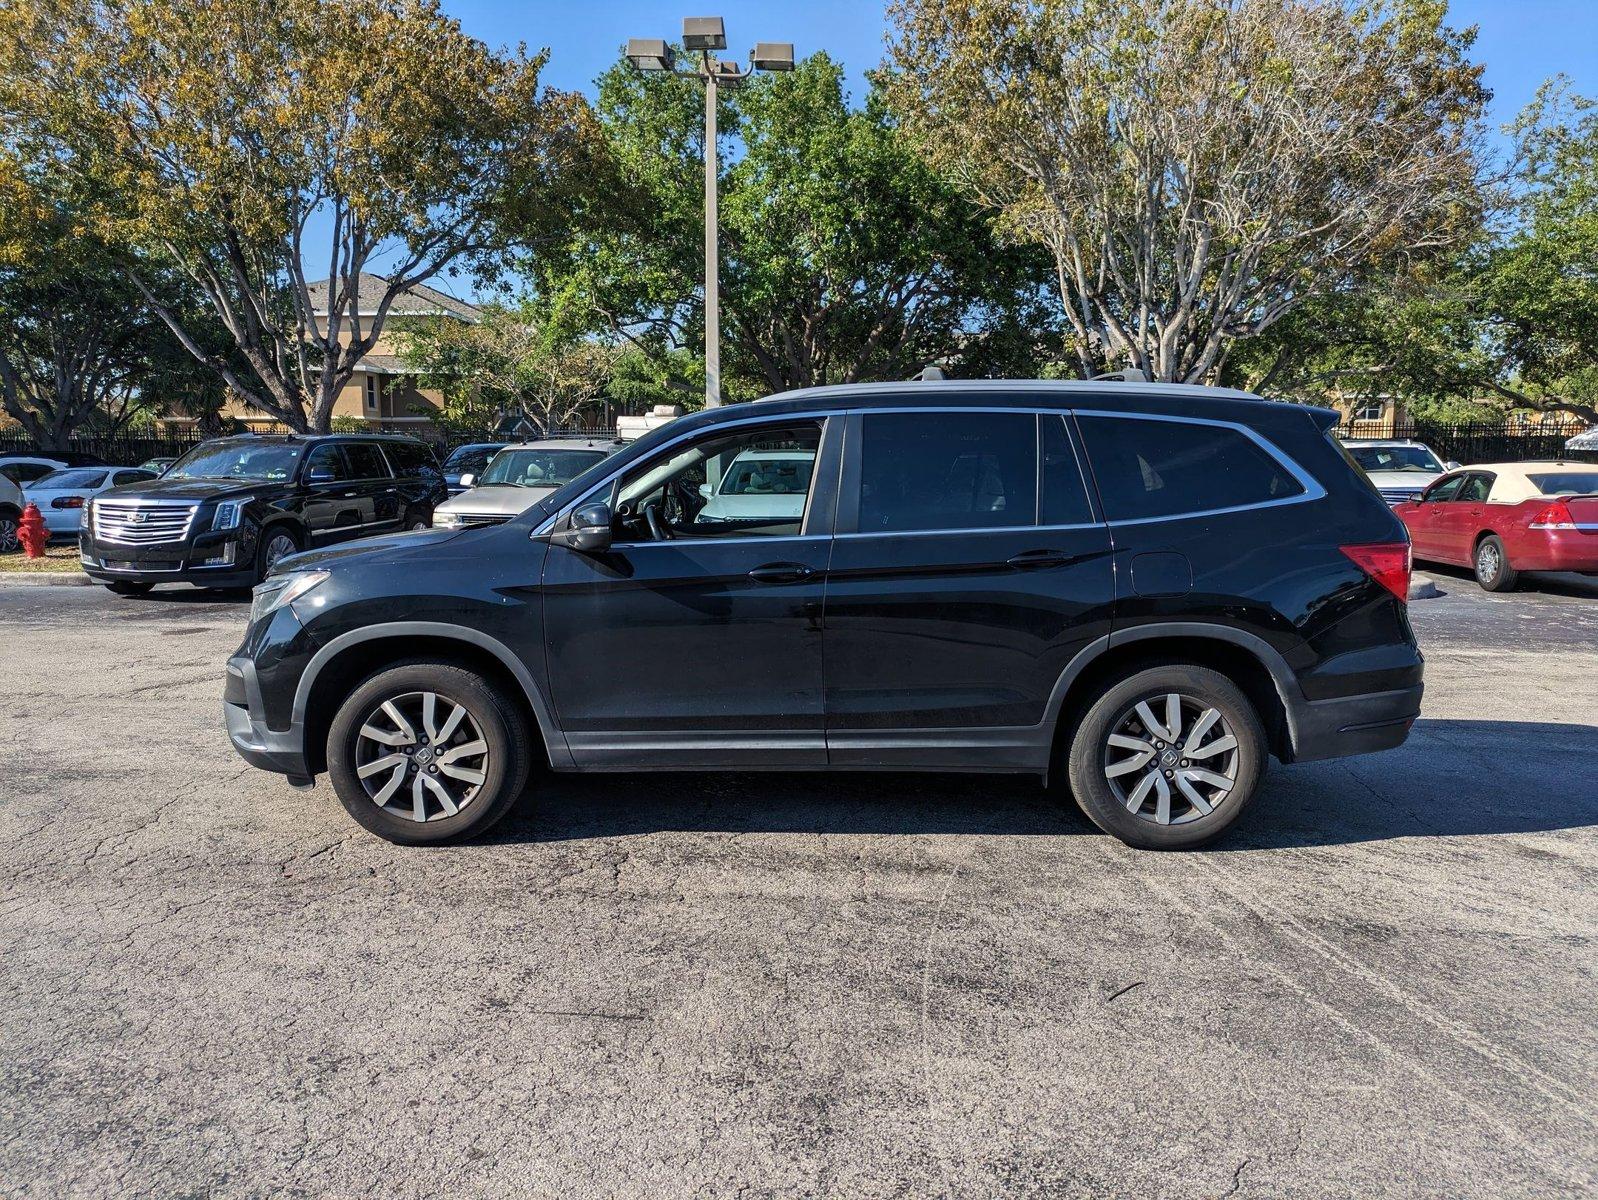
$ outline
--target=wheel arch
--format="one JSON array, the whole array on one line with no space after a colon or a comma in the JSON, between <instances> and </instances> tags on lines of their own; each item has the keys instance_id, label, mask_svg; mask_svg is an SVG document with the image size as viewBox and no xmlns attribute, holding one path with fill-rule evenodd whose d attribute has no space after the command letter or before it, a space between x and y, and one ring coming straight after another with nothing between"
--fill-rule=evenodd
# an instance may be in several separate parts
<instances>
[{"instance_id":1,"label":"wheel arch","mask_svg":"<svg viewBox=\"0 0 1598 1200\"><path fill-rule=\"evenodd\" d=\"M307 763L313 775L326 770L326 738L339 704L360 681L391 665L407 660L434 659L458 664L498 683L510 696L522 698L524 710L539 735L548 765L558 769L568 765L571 758L540 688L524 665L505 644L476 630L434 622L394 622L353 630L331 641L313 656L296 687L291 720L300 731Z\"/></svg>"},{"instance_id":2,"label":"wheel arch","mask_svg":"<svg viewBox=\"0 0 1598 1200\"><path fill-rule=\"evenodd\" d=\"M1282 655L1258 636L1231 627L1195 622L1168 622L1118 630L1090 645L1075 658L1057 684L1046 716L1054 728L1050 767L1051 773L1087 708L1111 681L1156 663L1177 662L1192 663L1214 669L1239 685L1253 705L1266 732L1268 749L1283 761L1291 761L1295 741L1294 698L1299 694L1296 682Z\"/></svg>"}]
</instances>

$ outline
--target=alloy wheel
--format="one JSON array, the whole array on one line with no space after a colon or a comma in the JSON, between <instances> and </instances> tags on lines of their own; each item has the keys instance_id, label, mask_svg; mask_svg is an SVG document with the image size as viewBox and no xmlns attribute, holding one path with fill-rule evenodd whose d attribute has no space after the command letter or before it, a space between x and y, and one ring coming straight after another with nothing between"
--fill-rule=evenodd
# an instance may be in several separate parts
<instances>
[{"instance_id":1,"label":"alloy wheel","mask_svg":"<svg viewBox=\"0 0 1598 1200\"><path fill-rule=\"evenodd\" d=\"M1485 540L1478 548L1476 558L1477 577L1486 583L1497 577L1501 569L1501 555L1497 546L1492 540Z\"/></svg>"},{"instance_id":2,"label":"alloy wheel","mask_svg":"<svg viewBox=\"0 0 1598 1200\"><path fill-rule=\"evenodd\" d=\"M9 553L14 552L20 547L19 528L17 520L10 517L0 517L0 553Z\"/></svg>"},{"instance_id":3,"label":"alloy wheel","mask_svg":"<svg viewBox=\"0 0 1598 1200\"><path fill-rule=\"evenodd\" d=\"M264 565L268 570L281 559L297 551L297 546L292 537L286 534L278 533L268 540L264 554Z\"/></svg>"},{"instance_id":4,"label":"alloy wheel","mask_svg":"<svg viewBox=\"0 0 1598 1200\"><path fill-rule=\"evenodd\" d=\"M1226 800L1236 785L1239 760L1239 743L1234 731L1219 709L1202 700L1180 693L1173 692L1135 702L1111 724L1104 748L1103 771L1113 795L1131 814L1157 825L1180 825L1205 817Z\"/></svg>"},{"instance_id":5,"label":"alloy wheel","mask_svg":"<svg viewBox=\"0 0 1598 1200\"><path fill-rule=\"evenodd\" d=\"M477 722L464 706L434 692L407 692L383 701L366 716L358 730L355 757L356 775L371 802L397 817L421 823L454 816L476 798L489 770L489 746Z\"/></svg>"}]
</instances>

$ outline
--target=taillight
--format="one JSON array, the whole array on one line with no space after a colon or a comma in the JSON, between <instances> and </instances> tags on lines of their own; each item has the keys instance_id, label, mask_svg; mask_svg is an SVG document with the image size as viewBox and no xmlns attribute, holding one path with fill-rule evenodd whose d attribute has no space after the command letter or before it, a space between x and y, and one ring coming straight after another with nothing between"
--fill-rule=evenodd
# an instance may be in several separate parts
<instances>
[{"instance_id":1,"label":"taillight","mask_svg":"<svg viewBox=\"0 0 1598 1200\"><path fill-rule=\"evenodd\" d=\"M58 510L82 508L85 499L80 496L65 496L56 498L51 501L51 507Z\"/></svg>"},{"instance_id":2,"label":"taillight","mask_svg":"<svg viewBox=\"0 0 1598 1200\"><path fill-rule=\"evenodd\" d=\"M1403 601L1407 602L1411 571L1411 546L1407 542L1343 545L1339 549L1371 578Z\"/></svg>"},{"instance_id":3,"label":"taillight","mask_svg":"<svg viewBox=\"0 0 1598 1200\"><path fill-rule=\"evenodd\" d=\"M1561 500L1544 507L1531 521L1530 529L1575 529L1575 522L1567 504Z\"/></svg>"}]
</instances>

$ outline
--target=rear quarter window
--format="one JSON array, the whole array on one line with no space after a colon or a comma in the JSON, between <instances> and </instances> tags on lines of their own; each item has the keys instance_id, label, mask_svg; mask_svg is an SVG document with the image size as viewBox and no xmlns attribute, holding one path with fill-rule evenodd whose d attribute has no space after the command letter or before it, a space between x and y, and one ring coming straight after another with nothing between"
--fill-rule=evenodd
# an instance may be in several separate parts
<instances>
[{"instance_id":1,"label":"rear quarter window","mask_svg":"<svg viewBox=\"0 0 1598 1200\"><path fill-rule=\"evenodd\" d=\"M1139 520L1257 505L1304 494L1304 488L1272 454L1240 430L1220 425L1159 419L1082 415L1077 419L1108 520Z\"/></svg>"}]
</instances>

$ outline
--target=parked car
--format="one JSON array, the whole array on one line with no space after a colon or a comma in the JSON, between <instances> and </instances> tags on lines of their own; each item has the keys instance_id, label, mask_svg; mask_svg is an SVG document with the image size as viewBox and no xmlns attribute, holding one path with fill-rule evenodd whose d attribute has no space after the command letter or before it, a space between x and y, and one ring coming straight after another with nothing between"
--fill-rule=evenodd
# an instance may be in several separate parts
<instances>
[{"instance_id":1,"label":"parked car","mask_svg":"<svg viewBox=\"0 0 1598 1200\"><path fill-rule=\"evenodd\" d=\"M202 442L158 478L95 495L86 509L80 540L82 565L90 577L123 594L142 594L158 583L179 582L214 588L248 587L263 577L278 557L369 535L430 527L433 507L447 497L443 477L428 446L414 439L383 435L280 436L249 435Z\"/></svg>"},{"instance_id":2,"label":"parked car","mask_svg":"<svg viewBox=\"0 0 1598 1200\"><path fill-rule=\"evenodd\" d=\"M494 455L501 449L513 443L505 442L467 444L456 448L445 459L442 468L450 496L458 495L466 490L471 484L461 482L464 475L481 475Z\"/></svg>"},{"instance_id":3,"label":"parked car","mask_svg":"<svg viewBox=\"0 0 1598 1200\"><path fill-rule=\"evenodd\" d=\"M1553 571L1598 574L1598 465L1560 461L1473 465L1441 477L1416 500L1398 505L1395 511L1409 530L1415 558L1472 568L1479 584L1489 592L1515 589L1523 572Z\"/></svg>"},{"instance_id":4,"label":"parked car","mask_svg":"<svg viewBox=\"0 0 1598 1200\"><path fill-rule=\"evenodd\" d=\"M1412 440L1358 439L1343 442L1349 453L1389 504L1395 504L1412 499L1446 470L1457 468L1460 464L1456 462L1444 463L1434 451L1423 443Z\"/></svg>"},{"instance_id":5,"label":"parked car","mask_svg":"<svg viewBox=\"0 0 1598 1200\"><path fill-rule=\"evenodd\" d=\"M142 468L76 467L57 471L41 477L23 489L25 500L37 504L52 540L77 539L86 500L112 487L142 482L156 478L156 473Z\"/></svg>"},{"instance_id":6,"label":"parked car","mask_svg":"<svg viewBox=\"0 0 1598 1200\"><path fill-rule=\"evenodd\" d=\"M438 506L433 513L433 526L445 528L502 523L520 514L537 501L620 449L623 443L604 439L551 439L504 447L493 456L480 477L468 471L459 478L467 489Z\"/></svg>"},{"instance_id":7,"label":"parked car","mask_svg":"<svg viewBox=\"0 0 1598 1200\"><path fill-rule=\"evenodd\" d=\"M21 547L18 530L24 500L21 488L6 475L0 474L0 554L16 553Z\"/></svg>"},{"instance_id":8,"label":"parked car","mask_svg":"<svg viewBox=\"0 0 1598 1200\"><path fill-rule=\"evenodd\" d=\"M91 454L81 452L52 450L21 452L0 455L0 475L23 488L50 473L77 466L107 466L103 460Z\"/></svg>"},{"instance_id":9,"label":"parked car","mask_svg":"<svg viewBox=\"0 0 1598 1200\"><path fill-rule=\"evenodd\" d=\"M167 456L149 458L140 464L140 468L152 471L158 475L163 473L178 461L177 457Z\"/></svg>"},{"instance_id":10,"label":"parked car","mask_svg":"<svg viewBox=\"0 0 1598 1200\"><path fill-rule=\"evenodd\" d=\"M1268 753L1288 762L1364 753L1403 743L1420 707L1423 666L1406 613L1410 549L1401 523L1334 442L1335 412L1177 384L1003 382L824 387L701 412L660 427L501 525L407 535L281 559L257 589L243 645L227 665L224 710L232 744L246 760L305 787L325 772L352 819L390 841L428 844L481 832L507 812L535 768L564 772L662 769L976 771L1063 778L1094 823L1137 847L1197 846L1226 830L1256 792ZM815 460L802 515L699 521L699 486L755 449Z\"/></svg>"},{"instance_id":11,"label":"parked car","mask_svg":"<svg viewBox=\"0 0 1598 1200\"><path fill-rule=\"evenodd\" d=\"M1564 459L1590 463L1598 463L1598 425L1570 438L1565 444L1563 453Z\"/></svg>"},{"instance_id":12,"label":"parked car","mask_svg":"<svg viewBox=\"0 0 1598 1200\"><path fill-rule=\"evenodd\" d=\"M694 516L696 521L770 520L775 518L800 519L808 494L815 457L809 452L753 450L739 454L716 483L706 482L698 486L705 503Z\"/></svg>"}]
</instances>

